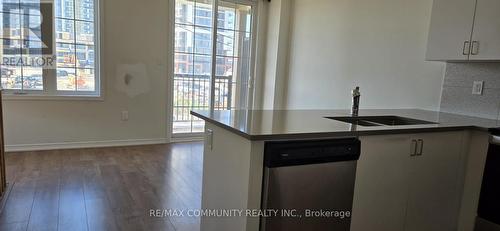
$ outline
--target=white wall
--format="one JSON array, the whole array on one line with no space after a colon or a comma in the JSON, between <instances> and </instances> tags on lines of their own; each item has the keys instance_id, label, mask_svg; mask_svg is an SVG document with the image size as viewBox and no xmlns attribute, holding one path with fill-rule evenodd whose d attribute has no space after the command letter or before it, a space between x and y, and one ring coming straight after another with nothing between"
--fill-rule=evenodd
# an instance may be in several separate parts
<instances>
[{"instance_id":1,"label":"white wall","mask_svg":"<svg viewBox=\"0 0 500 231\"><path fill-rule=\"evenodd\" d=\"M11 147L21 145L72 142L131 140L165 140L167 133L167 81L169 77L168 65L171 59L168 49L169 2L164 0L101 0L103 4L101 11L102 19L102 48L101 53L103 68L101 77L105 84L104 95L104 101L49 101L45 100L33 101L4 101L5 133L6 144ZM142 63L146 65L151 88L144 94L134 97L130 97L123 93L116 90L115 79L116 65ZM129 110L130 119L126 122L121 121L121 110Z\"/></svg>"},{"instance_id":2,"label":"white wall","mask_svg":"<svg viewBox=\"0 0 500 231\"><path fill-rule=\"evenodd\" d=\"M265 42L265 56L263 57L265 61L263 74L261 79L263 80L262 91L262 108L269 109L274 108L275 90L276 85L275 83L276 79L277 61L277 55L279 35L281 3L281 0L275 0L277 1L272 1L266 6L267 12L267 23ZM261 12L262 15L265 12Z\"/></svg>"},{"instance_id":3,"label":"white wall","mask_svg":"<svg viewBox=\"0 0 500 231\"><path fill-rule=\"evenodd\" d=\"M292 15L289 72L286 99L288 108L296 109L311 108L349 108L351 104L350 90L359 84L362 93L361 108L413 108L438 109L444 70L444 63L424 62L432 0L294 0Z\"/></svg>"},{"instance_id":4,"label":"white wall","mask_svg":"<svg viewBox=\"0 0 500 231\"><path fill-rule=\"evenodd\" d=\"M261 11L260 14L266 14L267 21L264 28L260 28L260 33L264 33L266 36L259 36L265 40L260 42L266 45L258 50L263 50L264 55L259 58L264 58L261 75L256 77L261 81L261 92L256 92L262 96L260 108L268 110L275 109L282 109L285 107L284 102L286 91L285 87L288 73L288 57L287 59L290 37L289 39L290 21L290 9L292 1L288 0L274 0L270 2L264 1L260 4L267 10L265 12Z\"/></svg>"}]
</instances>

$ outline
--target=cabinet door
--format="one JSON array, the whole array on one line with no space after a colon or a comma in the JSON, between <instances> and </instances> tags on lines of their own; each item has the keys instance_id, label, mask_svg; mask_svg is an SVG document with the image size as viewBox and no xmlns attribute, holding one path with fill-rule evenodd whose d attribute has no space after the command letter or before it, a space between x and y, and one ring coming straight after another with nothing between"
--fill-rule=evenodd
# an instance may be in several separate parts
<instances>
[{"instance_id":1,"label":"cabinet door","mask_svg":"<svg viewBox=\"0 0 500 231\"><path fill-rule=\"evenodd\" d=\"M431 19L427 48L426 60L448 60L453 61L468 60L468 56L471 34L473 26L474 16L475 0L434 0Z\"/></svg>"},{"instance_id":2,"label":"cabinet door","mask_svg":"<svg viewBox=\"0 0 500 231\"><path fill-rule=\"evenodd\" d=\"M361 137L362 146L361 147L362 152L358 162L355 187L351 226L351 231L381 230L386 231L399 231L404 230L405 214L408 195L408 179L411 144L409 135L396 135L394 136L377 136Z\"/></svg>"},{"instance_id":3,"label":"cabinet door","mask_svg":"<svg viewBox=\"0 0 500 231\"><path fill-rule=\"evenodd\" d=\"M470 60L500 60L500 16L499 12L500 6L500 1L496 0L477 0L476 16L475 17L474 28L472 37L473 45L471 52Z\"/></svg>"},{"instance_id":4,"label":"cabinet door","mask_svg":"<svg viewBox=\"0 0 500 231\"><path fill-rule=\"evenodd\" d=\"M406 231L448 231L457 230L458 216L460 204L459 173L461 166L463 138L464 132L447 132L445 133L433 133L418 135L417 136L424 141L423 146L422 155L411 158L410 188L407 212Z\"/></svg>"}]
</instances>

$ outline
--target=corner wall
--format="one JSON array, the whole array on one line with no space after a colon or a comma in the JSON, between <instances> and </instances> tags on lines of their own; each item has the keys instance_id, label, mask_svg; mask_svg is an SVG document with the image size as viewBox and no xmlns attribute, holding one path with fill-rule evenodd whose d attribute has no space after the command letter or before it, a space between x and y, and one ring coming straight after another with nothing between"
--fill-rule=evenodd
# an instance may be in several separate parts
<instances>
[{"instance_id":1,"label":"corner wall","mask_svg":"<svg viewBox=\"0 0 500 231\"><path fill-rule=\"evenodd\" d=\"M286 100L286 106L290 109L346 109L351 107L351 90L356 86L361 86L361 108L417 108L437 110L439 106L444 70L444 63L424 61L432 4L432 0L381 0L377 1L363 0L293 0L292 12L290 55Z\"/></svg>"}]
</instances>

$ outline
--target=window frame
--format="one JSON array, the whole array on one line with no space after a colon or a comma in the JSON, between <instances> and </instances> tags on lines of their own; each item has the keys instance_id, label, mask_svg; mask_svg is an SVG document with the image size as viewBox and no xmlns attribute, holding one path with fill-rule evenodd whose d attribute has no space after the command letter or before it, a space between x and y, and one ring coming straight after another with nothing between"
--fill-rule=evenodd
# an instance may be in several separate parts
<instances>
[{"instance_id":1,"label":"window frame","mask_svg":"<svg viewBox=\"0 0 500 231\"><path fill-rule=\"evenodd\" d=\"M247 99L248 109L253 108L254 104L256 78L255 74L259 72L260 68L260 64L257 63L256 59L259 55L257 51L259 49L258 38L260 29L258 28L261 3L256 0L216 0L219 1L224 1L239 4L252 6L252 17L250 38L251 46L249 50L251 54L249 61L250 63L250 77L248 80L248 88L247 93L249 94ZM174 87L175 77L172 78L169 78L169 86L168 91L169 101L167 106L169 107L168 119L169 123L168 128L168 133L171 140L195 140L203 135L203 132L182 132L174 133L174 115L175 105L173 101L175 92ZM187 54L192 52L180 52L176 51L176 42L175 31L176 25L181 25L197 27L203 27L193 22L192 24L186 23L177 23L176 18L176 2L172 1L170 6L172 15L171 18L170 30L174 32L169 36L170 42L169 52L172 52L172 60L170 64L170 72L172 76L175 76L175 60L176 59L175 55L182 53ZM218 17L216 23L213 18L211 23L212 33L212 43L217 42L217 29L212 29L214 28L218 28ZM221 56L217 54L217 50L211 50L213 58L212 63L216 63L216 58ZM214 64L212 68L214 70L213 75L215 78L216 74L216 70L218 65ZM214 104L210 100L209 107L213 107ZM218 4L211 3L216 7L217 9ZM209 85L214 86L213 81ZM192 17L196 17L195 12ZM198 53L198 55L205 55L201 53Z\"/></svg>"},{"instance_id":2,"label":"window frame","mask_svg":"<svg viewBox=\"0 0 500 231\"><path fill-rule=\"evenodd\" d=\"M65 91L57 90L57 69L43 69L43 90L33 90L25 89L21 90L17 89L3 89L0 84L0 88L4 96L4 100L96 100L100 101L104 100L104 82L102 78L101 53L101 45L102 37L101 30L102 26L101 13L102 5L104 1L100 0L94 0L94 59L95 91ZM56 21L55 8L54 4L53 23L54 36L56 28L55 23ZM56 50L56 38L54 37L53 42L53 46Z\"/></svg>"}]
</instances>

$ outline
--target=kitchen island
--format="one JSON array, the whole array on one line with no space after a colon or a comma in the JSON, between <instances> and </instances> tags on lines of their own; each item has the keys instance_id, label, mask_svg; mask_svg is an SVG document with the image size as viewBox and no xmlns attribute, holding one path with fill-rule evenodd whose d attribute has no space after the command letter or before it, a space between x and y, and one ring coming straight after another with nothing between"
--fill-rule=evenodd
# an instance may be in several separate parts
<instances>
[{"instance_id":1,"label":"kitchen island","mask_svg":"<svg viewBox=\"0 0 500 231\"><path fill-rule=\"evenodd\" d=\"M264 154L264 144L269 141L321 139L357 137L361 140L361 156L358 162L352 213L351 230L449 230L471 230L474 223L481 178L488 144L488 129L498 127L498 121L438 112L413 109L409 110L361 110L359 116L397 116L432 122L431 124L363 126L334 120L325 117L349 117L349 110L294 110L272 111L261 110L245 111L192 111L193 115L205 120L205 137L202 200L202 209L253 209L257 210L261 208ZM240 216L236 217L201 217L201 230L259 230L260 217L256 216ZM415 147L414 142L422 142L421 155L413 155L409 152Z\"/></svg>"}]
</instances>

